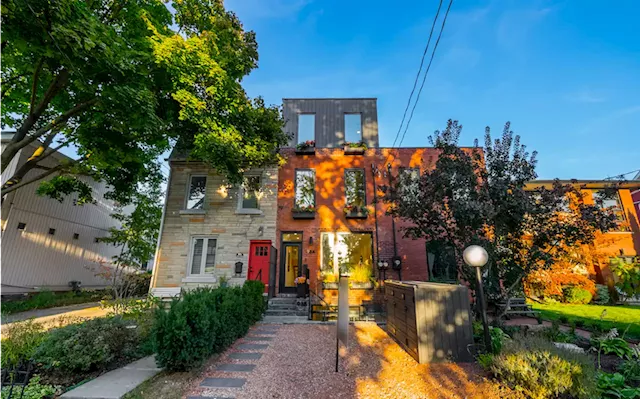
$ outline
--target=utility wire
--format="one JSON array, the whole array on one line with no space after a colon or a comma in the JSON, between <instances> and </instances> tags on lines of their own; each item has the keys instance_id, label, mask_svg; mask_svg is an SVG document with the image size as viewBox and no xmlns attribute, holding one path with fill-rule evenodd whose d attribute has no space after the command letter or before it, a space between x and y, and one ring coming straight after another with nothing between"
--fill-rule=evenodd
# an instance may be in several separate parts
<instances>
[{"instance_id":1,"label":"utility wire","mask_svg":"<svg viewBox=\"0 0 640 399\"><path fill-rule=\"evenodd\" d=\"M431 54L428 66L424 73L422 81L408 119L405 128L398 146L399 147L401 146L411 121L425 83L435 55L438 46L444 29L449 12L452 6L453 0L450 0L449 4L445 13L439 34ZM442 0L439 5L438 11L434 19L425 52L425 54L431 40L435 24L436 24L442 3ZM404 121L409 104L411 100L411 95L403 116L402 122ZM401 124L392 147L394 146L397 139L402 128L402 123ZM387 156L384 164L387 165L392 153L390 152ZM416 84L419 77L421 71L419 71L416 80ZM414 84L414 91L415 89L415 82ZM423 59L424 61L424 54ZM421 66L422 68L422 61Z\"/></svg>"},{"instance_id":2,"label":"utility wire","mask_svg":"<svg viewBox=\"0 0 640 399\"><path fill-rule=\"evenodd\" d=\"M640 172L640 169L635 169L637 170L634 170L624 173L612 176L607 177L603 180L616 179L620 177L623 177L630 174L638 172Z\"/></svg>"}]
</instances>

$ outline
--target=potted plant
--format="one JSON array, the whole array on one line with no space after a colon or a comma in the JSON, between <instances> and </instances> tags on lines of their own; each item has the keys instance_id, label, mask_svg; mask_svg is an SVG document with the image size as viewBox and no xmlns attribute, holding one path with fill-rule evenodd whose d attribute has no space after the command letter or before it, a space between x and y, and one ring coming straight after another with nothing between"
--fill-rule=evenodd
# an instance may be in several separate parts
<instances>
[{"instance_id":1,"label":"potted plant","mask_svg":"<svg viewBox=\"0 0 640 399\"><path fill-rule=\"evenodd\" d=\"M228 286L228 284L229 278L225 276L220 276L218 279L220 289Z\"/></svg>"},{"instance_id":2,"label":"potted plant","mask_svg":"<svg viewBox=\"0 0 640 399\"><path fill-rule=\"evenodd\" d=\"M367 146L364 142L360 141L361 142L345 142L344 147L344 154L347 155L356 155L363 154L367 148Z\"/></svg>"},{"instance_id":3,"label":"potted plant","mask_svg":"<svg viewBox=\"0 0 640 399\"><path fill-rule=\"evenodd\" d=\"M322 283L323 289L338 289L338 284L339 278L338 273L337 273L332 270L328 271L324 271L321 273L322 277Z\"/></svg>"},{"instance_id":4,"label":"potted plant","mask_svg":"<svg viewBox=\"0 0 640 399\"><path fill-rule=\"evenodd\" d=\"M307 295L307 291L308 285L307 280L305 276L299 276L294 279L294 283L296 284L297 288L297 297L300 298L305 298Z\"/></svg>"},{"instance_id":5,"label":"potted plant","mask_svg":"<svg viewBox=\"0 0 640 399\"><path fill-rule=\"evenodd\" d=\"M295 219L314 219L315 217L315 206L313 205L303 206L305 205L297 205L292 208L292 217Z\"/></svg>"},{"instance_id":6,"label":"potted plant","mask_svg":"<svg viewBox=\"0 0 640 399\"><path fill-rule=\"evenodd\" d=\"M299 155L311 155L315 154L315 141L313 140L307 140L307 141L297 144L296 147L295 153Z\"/></svg>"},{"instance_id":7,"label":"potted plant","mask_svg":"<svg viewBox=\"0 0 640 399\"><path fill-rule=\"evenodd\" d=\"M358 290L367 289L373 289L372 276L372 271L370 266L359 264L354 267L351 271L350 280L350 285L352 289L360 289Z\"/></svg>"},{"instance_id":8,"label":"potted plant","mask_svg":"<svg viewBox=\"0 0 640 399\"><path fill-rule=\"evenodd\" d=\"M362 205L357 205L349 204L344 207L343 211L346 217L349 218L363 219L368 217L369 210L366 206Z\"/></svg>"}]
</instances>

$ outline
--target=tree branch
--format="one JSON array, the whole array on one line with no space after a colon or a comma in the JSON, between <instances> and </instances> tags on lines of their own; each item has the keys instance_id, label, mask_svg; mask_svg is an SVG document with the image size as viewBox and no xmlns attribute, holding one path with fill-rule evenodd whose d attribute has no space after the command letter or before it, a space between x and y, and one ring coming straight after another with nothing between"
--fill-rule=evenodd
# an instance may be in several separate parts
<instances>
[{"instance_id":1,"label":"tree branch","mask_svg":"<svg viewBox=\"0 0 640 399\"><path fill-rule=\"evenodd\" d=\"M37 90L37 85L39 80L39 76L42 69L42 67L44 63L44 58L40 58L35 70L34 70L32 86L31 91L31 96L29 112L31 114L33 113L35 105Z\"/></svg>"},{"instance_id":2,"label":"tree branch","mask_svg":"<svg viewBox=\"0 0 640 399\"><path fill-rule=\"evenodd\" d=\"M39 175L27 180L22 181L18 183L14 183L12 184L11 180L7 181L2 187L1 194L3 197L7 194L20 188L24 186L40 180L58 171L60 171L65 167L69 166L70 164L65 165L59 165L48 170Z\"/></svg>"}]
</instances>

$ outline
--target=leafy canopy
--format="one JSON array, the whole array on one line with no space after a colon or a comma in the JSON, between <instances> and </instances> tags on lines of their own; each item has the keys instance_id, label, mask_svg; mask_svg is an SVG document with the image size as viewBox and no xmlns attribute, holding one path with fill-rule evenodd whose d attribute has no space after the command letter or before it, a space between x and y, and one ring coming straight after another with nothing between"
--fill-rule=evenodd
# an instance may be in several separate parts
<instances>
[{"instance_id":1,"label":"leafy canopy","mask_svg":"<svg viewBox=\"0 0 640 399\"><path fill-rule=\"evenodd\" d=\"M266 106L260 98L250 100L241 86L242 78L257 66L258 56L254 32L245 32L237 17L224 9L223 1L175 0L172 5L176 12L173 16L161 0L97 0L87 1L7 0L2 3L2 125L16 128L16 133L1 155L3 172L23 148L31 155L28 162L17 168L2 189L3 196L26 184L50 178L39 193L60 199L72 192L80 193L80 203L91 202L91 190L79 175L105 181L112 189L111 197L124 203L130 200L141 182L154 181L157 169L152 166L174 140L191 150L193 157L206 161L231 180L239 180L244 168L279 161L275 148L285 142L280 109ZM72 148L77 155L74 159L55 160L51 155L62 148ZM179 31L172 30L174 21Z\"/></svg>"}]
</instances>

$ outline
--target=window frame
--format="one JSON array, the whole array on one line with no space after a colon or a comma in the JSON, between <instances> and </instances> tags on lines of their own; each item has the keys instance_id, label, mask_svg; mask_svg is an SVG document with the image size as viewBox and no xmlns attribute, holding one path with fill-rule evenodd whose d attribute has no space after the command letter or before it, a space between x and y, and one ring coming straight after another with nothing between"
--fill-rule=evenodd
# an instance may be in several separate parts
<instances>
[{"instance_id":1,"label":"window frame","mask_svg":"<svg viewBox=\"0 0 640 399\"><path fill-rule=\"evenodd\" d=\"M296 168L294 171L294 198L293 207L296 208L299 206L297 198L298 177L298 172L311 172L313 177L313 182L314 188L312 201L312 205L315 210L316 204L316 189L315 191L316 183L316 176L315 169L311 168Z\"/></svg>"},{"instance_id":2,"label":"window frame","mask_svg":"<svg viewBox=\"0 0 640 399\"><path fill-rule=\"evenodd\" d=\"M344 138L344 142L347 143L347 142L356 143L364 142L363 116L362 112L344 112L343 114ZM352 141L347 139L347 125L346 121L348 115L358 115L360 119L360 140Z\"/></svg>"},{"instance_id":3,"label":"window frame","mask_svg":"<svg viewBox=\"0 0 640 399\"><path fill-rule=\"evenodd\" d=\"M313 134L311 139L308 140L316 141L316 128L315 124L316 120L316 113L314 112L299 112L301 113L297 113L297 124L296 137L296 141L294 144L294 146L303 142L306 142L307 140L302 141L300 138L300 116L307 116L312 115L313 117Z\"/></svg>"},{"instance_id":4,"label":"window frame","mask_svg":"<svg viewBox=\"0 0 640 399\"><path fill-rule=\"evenodd\" d=\"M186 187L186 193L184 202L183 206L183 210L189 212L202 212L206 210L205 205L206 205L208 176L205 174L199 173L194 174L189 175ZM191 185L193 177L205 177L205 187L203 201L201 208L194 208L192 209L188 208L188 203L190 199L191 189Z\"/></svg>"},{"instance_id":5,"label":"window frame","mask_svg":"<svg viewBox=\"0 0 640 399\"><path fill-rule=\"evenodd\" d=\"M372 275L375 275L375 259L374 257L375 249L373 233L368 231L322 231L320 234L320 271L326 271L322 262L324 258L324 253L323 236L328 236L333 238L331 246L332 250L333 273L340 273L340 267L338 251L336 249L339 243L339 236L358 235L360 234L369 236L371 240L371 261Z\"/></svg>"},{"instance_id":6,"label":"window frame","mask_svg":"<svg viewBox=\"0 0 640 399\"><path fill-rule=\"evenodd\" d=\"M260 199L256 197L257 208L244 208L243 206L245 190L244 183L240 184L237 190L238 196L237 206L236 210L236 214L264 214L260 207ZM244 175L245 178L254 177L258 177L260 180L259 184L260 190L264 184L263 173L261 170L260 172L246 173Z\"/></svg>"},{"instance_id":7,"label":"window frame","mask_svg":"<svg viewBox=\"0 0 640 399\"><path fill-rule=\"evenodd\" d=\"M367 207L367 189L366 168L345 168L343 177L344 185L344 191L345 193L344 198L345 202L345 206L352 205L347 202L348 201L347 196L347 181L346 176L348 172L353 171L362 171L363 175L363 205L361 206Z\"/></svg>"},{"instance_id":8,"label":"window frame","mask_svg":"<svg viewBox=\"0 0 640 399\"><path fill-rule=\"evenodd\" d=\"M616 216L616 229L611 232L625 232L629 231L627 226L628 222L627 216L622 199L618 190L617 189L615 193L615 197L616 205L608 207L604 206L601 207L597 204L596 199L597 194L601 191L605 191L602 189L591 189L591 199L593 202L593 204L597 206L603 210L612 209L613 207L613 211ZM612 201L615 198L611 198Z\"/></svg>"},{"instance_id":9,"label":"window frame","mask_svg":"<svg viewBox=\"0 0 640 399\"><path fill-rule=\"evenodd\" d=\"M218 259L219 247L219 236L215 235L193 235L190 239L190 243L188 256L187 261L187 269L186 278L210 278L215 277L215 271L212 273L204 273L205 268L206 264L206 248L208 248L208 243L210 239L216 240L215 249L214 265L214 269L216 268ZM201 273L197 274L192 274L192 266L195 247L196 241L199 239L203 239L203 255L201 261Z\"/></svg>"}]
</instances>

